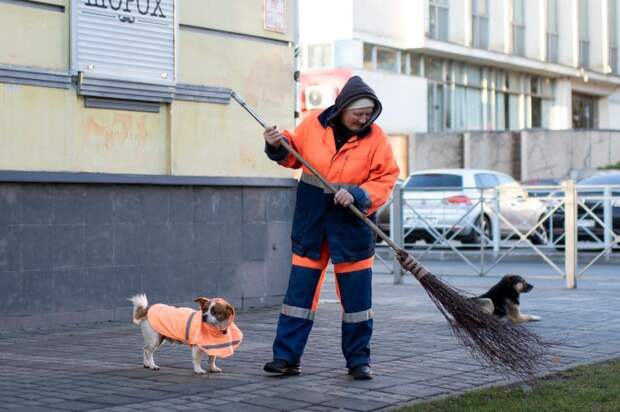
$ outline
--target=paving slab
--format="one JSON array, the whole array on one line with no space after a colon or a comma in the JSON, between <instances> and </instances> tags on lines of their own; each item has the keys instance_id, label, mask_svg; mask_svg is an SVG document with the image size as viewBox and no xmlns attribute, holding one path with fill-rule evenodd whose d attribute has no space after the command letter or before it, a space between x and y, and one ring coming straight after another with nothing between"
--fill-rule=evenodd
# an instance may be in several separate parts
<instances>
[{"instance_id":1,"label":"paving slab","mask_svg":"<svg viewBox=\"0 0 620 412\"><path fill-rule=\"evenodd\" d=\"M0 409L27 411L130 411L212 410L217 411L321 411L340 410L363 411L393 409L405 404L459 393L481 387L512 383L516 379L503 376L472 358L451 334L450 328L415 279L407 277L403 285L393 285L391 275L374 275L373 291L375 317L371 356L375 378L370 381L354 381L348 376L340 347L340 308L336 296L332 276L328 275L315 322L301 366L303 371L300 376L278 377L263 373L262 365L271 358L271 346L275 331L279 308L239 311L237 321L246 338L233 357L217 360L224 373L197 376L192 373L190 349L181 345L164 345L154 354L161 371L151 371L142 367L142 337L139 329L130 323L110 322L0 333ZM557 361L552 369L557 370L620 357L620 319L620 277L582 277L576 290L567 290L563 278L533 275L527 278L536 288L521 299L523 311L541 316L541 322L527 324L528 328L557 345L551 350ZM442 276L444 281L472 293L481 293L498 281L498 277Z\"/></svg>"}]
</instances>

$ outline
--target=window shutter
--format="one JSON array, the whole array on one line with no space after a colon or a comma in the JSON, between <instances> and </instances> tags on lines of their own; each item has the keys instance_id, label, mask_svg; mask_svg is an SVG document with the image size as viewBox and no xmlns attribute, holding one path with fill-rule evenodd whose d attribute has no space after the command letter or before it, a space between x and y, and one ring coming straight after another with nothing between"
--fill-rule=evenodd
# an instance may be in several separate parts
<instances>
[{"instance_id":1,"label":"window shutter","mask_svg":"<svg viewBox=\"0 0 620 412\"><path fill-rule=\"evenodd\" d=\"M175 83L175 7L174 0L72 0L72 68L74 72L82 71L86 77L92 77L125 80L149 83Z\"/></svg>"}]
</instances>

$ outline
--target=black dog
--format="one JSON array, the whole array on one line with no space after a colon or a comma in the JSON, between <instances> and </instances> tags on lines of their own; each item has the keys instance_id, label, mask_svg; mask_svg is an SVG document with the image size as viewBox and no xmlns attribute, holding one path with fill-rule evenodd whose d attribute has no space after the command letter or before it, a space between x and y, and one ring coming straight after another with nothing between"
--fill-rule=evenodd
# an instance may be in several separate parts
<instances>
[{"instance_id":1,"label":"black dog","mask_svg":"<svg viewBox=\"0 0 620 412\"><path fill-rule=\"evenodd\" d=\"M531 321L536 321L541 320L539 316L523 314L520 311L520 294L530 292L534 287L526 281L521 276L513 274L507 274L500 281L485 293L475 298L484 310L501 318L510 320L514 324Z\"/></svg>"}]
</instances>

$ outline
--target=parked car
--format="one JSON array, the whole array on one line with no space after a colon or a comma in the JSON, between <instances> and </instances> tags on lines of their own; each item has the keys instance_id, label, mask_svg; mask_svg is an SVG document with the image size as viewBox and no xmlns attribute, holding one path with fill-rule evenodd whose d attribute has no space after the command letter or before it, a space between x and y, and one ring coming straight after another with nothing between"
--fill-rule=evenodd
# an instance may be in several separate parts
<instances>
[{"instance_id":1,"label":"parked car","mask_svg":"<svg viewBox=\"0 0 620 412\"><path fill-rule=\"evenodd\" d=\"M554 198L561 195L562 191L560 187L561 183L560 179L548 178L544 179L531 179L520 183L526 187L526 189L530 196L534 197L543 198Z\"/></svg>"},{"instance_id":2,"label":"parked car","mask_svg":"<svg viewBox=\"0 0 620 412\"><path fill-rule=\"evenodd\" d=\"M405 242L410 243L422 239L426 241L434 242L438 233L444 234L448 237L453 235L464 243L479 244L482 239L481 232L487 239L492 239L492 223L494 219L493 201L497 192L500 213L503 217L524 234L538 223L546 209L543 203L532 197L511 177L505 174L488 170L462 169L423 170L411 174L403 184L403 225L406 235ZM546 233L543 227L531 236L531 240L536 243L546 242ZM514 233L509 225L499 218L499 229L502 236ZM383 229L390 222L380 215L379 224Z\"/></svg>"},{"instance_id":3,"label":"parked car","mask_svg":"<svg viewBox=\"0 0 620 412\"><path fill-rule=\"evenodd\" d=\"M607 172L585 178L577 181L577 194L583 204L578 206L577 211L577 239L584 241L604 241L605 230L601 222L605 223L604 214L604 203L605 187L609 186L611 217L611 229L616 233L620 233L620 172ZM564 234L564 228L565 214L562 208L553 214L553 224L551 229L555 239ZM564 243L562 238L558 243L560 245ZM595 215L600 221L595 220Z\"/></svg>"}]
</instances>

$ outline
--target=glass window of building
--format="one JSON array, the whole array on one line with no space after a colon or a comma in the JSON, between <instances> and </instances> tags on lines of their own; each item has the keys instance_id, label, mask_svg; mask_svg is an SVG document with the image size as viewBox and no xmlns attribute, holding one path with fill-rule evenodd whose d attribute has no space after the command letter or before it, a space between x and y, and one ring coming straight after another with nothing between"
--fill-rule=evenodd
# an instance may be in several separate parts
<instances>
[{"instance_id":1,"label":"glass window of building","mask_svg":"<svg viewBox=\"0 0 620 412\"><path fill-rule=\"evenodd\" d=\"M573 93L572 104L573 128L583 128L592 129L597 127L598 123L598 112L597 108L598 100L595 96Z\"/></svg>"},{"instance_id":2,"label":"glass window of building","mask_svg":"<svg viewBox=\"0 0 620 412\"><path fill-rule=\"evenodd\" d=\"M331 44L319 44L317 45L311 45L307 46L306 61L306 67L311 68L315 68L328 67L332 66L332 48Z\"/></svg>"},{"instance_id":3,"label":"glass window of building","mask_svg":"<svg viewBox=\"0 0 620 412\"><path fill-rule=\"evenodd\" d=\"M512 0L512 53L521 56L525 56L525 17L524 0Z\"/></svg>"},{"instance_id":4,"label":"glass window of building","mask_svg":"<svg viewBox=\"0 0 620 412\"><path fill-rule=\"evenodd\" d=\"M429 30L428 37L444 41L448 41L448 23L449 25L448 16L449 16L448 9L448 0L429 0Z\"/></svg>"},{"instance_id":5,"label":"glass window of building","mask_svg":"<svg viewBox=\"0 0 620 412\"><path fill-rule=\"evenodd\" d=\"M376 69L394 72L399 72L398 50L378 47L376 49Z\"/></svg>"},{"instance_id":6,"label":"glass window of building","mask_svg":"<svg viewBox=\"0 0 620 412\"><path fill-rule=\"evenodd\" d=\"M401 52L401 73L414 76L422 76L422 57L413 53Z\"/></svg>"},{"instance_id":7,"label":"glass window of building","mask_svg":"<svg viewBox=\"0 0 620 412\"><path fill-rule=\"evenodd\" d=\"M579 66L586 68L590 68L589 44L590 46L589 37L589 22L588 24L589 17L588 0L579 0L578 6L579 6L578 20L579 50Z\"/></svg>"},{"instance_id":8,"label":"glass window of building","mask_svg":"<svg viewBox=\"0 0 620 412\"><path fill-rule=\"evenodd\" d=\"M425 62L425 69L426 77L432 80L443 81L444 79L443 60L438 58L432 57L426 57Z\"/></svg>"},{"instance_id":9,"label":"glass window of building","mask_svg":"<svg viewBox=\"0 0 620 412\"><path fill-rule=\"evenodd\" d=\"M488 0L472 0L472 46L476 48L488 49L489 43L489 27Z\"/></svg>"},{"instance_id":10,"label":"glass window of building","mask_svg":"<svg viewBox=\"0 0 620 412\"><path fill-rule=\"evenodd\" d=\"M363 67L368 70L374 70L375 66L375 48L372 44L366 43L364 43L363 48Z\"/></svg>"},{"instance_id":11,"label":"glass window of building","mask_svg":"<svg viewBox=\"0 0 620 412\"><path fill-rule=\"evenodd\" d=\"M428 81L428 130L432 132L447 130L461 131L466 130L515 130L534 127L539 128L548 127L548 115L554 100L551 79L515 72L509 72L499 69L426 56L424 60L424 73Z\"/></svg>"},{"instance_id":12,"label":"glass window of building","mask_svg":"<svg viewBox=\"0 0 620 412\"><path fill-rule=\"evenodd\" d=\"M546 37L546 60L553 63L559 63L559 32L558 9L558 0L547 0L546 17L547 28Z\"/></svg>"},{"instance_id":13,"label":"glass window of building","mask_svg":"<svg viewBox=\"0 0 620 412\"><path fill-rule=\"evenodd\" d=\"M615 74L619 74L618 61L618 42L617 35L618 37L617 24L617 0L608 0L608 28L609 50L609 64L611 72Z\"/></svg>"}]
</instances>

